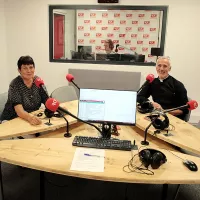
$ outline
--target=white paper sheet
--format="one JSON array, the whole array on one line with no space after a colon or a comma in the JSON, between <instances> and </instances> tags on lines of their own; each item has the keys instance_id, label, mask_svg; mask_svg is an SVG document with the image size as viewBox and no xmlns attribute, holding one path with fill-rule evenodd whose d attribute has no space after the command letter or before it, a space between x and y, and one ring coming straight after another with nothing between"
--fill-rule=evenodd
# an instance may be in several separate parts
<instances>
[{"instance_id":1,"label":"white paper sheet","mask_svg":"<svg viewBox=\"0 0 200 200\"><path fill-rule=\"evenodd\" d=\"M76 149L73 160L71 166L70 170L82 171L97 172L104 172L104 164L105 150L101 149L83 148L76 148Z\"/></svg>"}]
</instances>

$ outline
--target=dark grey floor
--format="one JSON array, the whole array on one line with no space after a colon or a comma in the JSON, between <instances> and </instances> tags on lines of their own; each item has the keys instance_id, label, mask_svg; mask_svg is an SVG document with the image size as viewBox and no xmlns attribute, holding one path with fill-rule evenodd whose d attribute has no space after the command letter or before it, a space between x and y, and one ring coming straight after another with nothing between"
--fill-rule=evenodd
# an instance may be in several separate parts
<instances>
[{"instance_id":1,"label":"dark grey floor","mask_svg":"<svg viewBox=\"0 0 200 200\"><path fill-rule=\"evenodd\" d=\"M133 184L117 183L90 180L57 175L49 173L45 173L45 193L46 197L45 200L96 200L100 199L105 200L145 200L150 199L155 200L159 200L161 196L162 185ZM2 163L3 183L5 200L40 200L40 175L39 171L23 168L5 163ZM176 200L200 200L200 185L181 185L180 190L178 196ZM167 200L172 200L177 186L175 185L169 185L169 194Z\"/></svg>"}]
</instances>

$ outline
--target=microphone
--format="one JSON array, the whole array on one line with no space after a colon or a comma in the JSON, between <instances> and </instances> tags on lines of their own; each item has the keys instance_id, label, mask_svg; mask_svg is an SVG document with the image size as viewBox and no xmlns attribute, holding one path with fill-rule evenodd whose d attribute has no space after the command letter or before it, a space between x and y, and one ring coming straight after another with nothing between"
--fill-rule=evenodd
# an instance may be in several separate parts
<instances>
[{"instance_id":1,"label":"microphone","mask_svg":"<svg viewBox=\"0 0 200 200\"><path fill-rule=\"evenodd\" d=\"M187 104L185 105L170 109L164 110L163 112L165 113L180 109L184 109L193 110L197 108L198 106L198 105L197 101L193 100L189 100L191 101L187 102Z\"/></svg>"},{"instance_id":2,"label":"microphone","mask_svg":"<svg viewBox=\"0 0 200 200\"><path fill-rule=\"evenodd\" d=\"M102 131L96 126L79 118L71 113L67 110L59 106L60 103L55 99L53 98L49 98L46 102L45 104L47 109L51 111L52 112L62 112L69 115L74 118L77 119L77 120L87 124L94 127L95 128L102 134L100 135L103 135Z\"/></svg>"},{"instance_id":3,"label":"microphone","mask_svg":"<svg viewBox=\"0 0 200 200\"><path fill-rule=\"evenodd\" d=\"M68 74L67 73L66 78L68 81L68 82L72 82L75 87L79 90L80 90L80 86L79 88L76 83L74 83L73 79L74 81L74 76L72 74Z\"/></svg>"},{"instance_id":4,"label":"microphone","mask_svg":"<svg viewBox=\"0 0 200 200\"><path fill-rule=\"evenodd\" d=\"M118 45L117 43L115 50L116 54L118 51L119 43Z\"/></svg>"},{"instance_id":5,"label":"microphone","mask_svg":"<svg viewBox=\"0 0 200 200\"><path fill-rule=\"evenodd\" d=\"M174 108L161 111L158 110L154 112L152 112L151 116L149 116L151 120L151 122L147 128L145 130L144 141L140 142L142 143L140 144L147 145L150 143L146 141L147 136L147 132L151 125L153 124L154 128L157 129L163 130L169 126L169 120L166 114L165 113L175 110L180 109L186 109L193 110L197 108L198 106L198 105L197 101L193 100L191 100L185 105ZM160 116L164 117L164 119L163 121L157 118L161 117Z\"/></svg>"},{"instance_id":6,"label":"microphone","mask_svg":"<svg viewBox=\"0 0 200 200\"><path fill-rule=\"evenodd\" d=\"M154 79L154 75L153 74L149 74L148 76L147 74L146 80L142 86L138 89L137 94L138 96L139 94L142 90L142 89L148 85L148 84L152 83Z\"/></svg>"},{"instance_id":7,"label":"microphone","mask_svg":"<svg viewBox=\"0 0 200 200\"><path fill-rule=\"evenodd\" d=\"M49 96L45 86L44 85L44 81L39 77L37 77L34 82L35 84L38 88L42 88L42 89L49 98Z\"/></svg>"}]
</instances>

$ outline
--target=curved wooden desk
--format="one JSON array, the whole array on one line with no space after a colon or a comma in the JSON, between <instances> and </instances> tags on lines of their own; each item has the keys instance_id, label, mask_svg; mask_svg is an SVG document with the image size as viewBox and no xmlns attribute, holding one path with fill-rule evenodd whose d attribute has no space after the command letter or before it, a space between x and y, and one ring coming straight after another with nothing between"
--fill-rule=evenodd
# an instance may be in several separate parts
<instances>
[{"instance_id":1,"label":"curved wooden desk","mask_svg":"<svg viewBox=\"0 0 200 200\"><path fill-rule=\"evenodd\" d=\"M5 139L11 137L15 137L20 136L37 133L38 132L42 132L54 130L66 126L66 121L62 118L57 118L55 117L51 118L51 121L52 125L50 126L46 125L45 123L49 121L48 118L47 119L43 113L43 116L41 117L42 121L42 124L40 125L35 126L31 125L27 122L26 121L21 119L22 118L16 118L12 120L6 122L2 124L0 124L0 139ZM75 115L77 115L78 110L77 101L72 101L70 102L69 102L61 104L61 106L65 108ZM70 116L66 116L69 122L69 124L72 124L77 122L78 121ZM36 115L37 114L44 111L45 110L39 110L32 113Z\"/></svg>"},{"instance_id":2,"label":"curved wooden desk","mask_svg":"<svg viewBox=\"0 0 200 200\"><path fill-rule=\"evenodd\" d=\"M148 133L155 136L156 137L169 143L184 149L200 155L200 147L199 143L200 139L200 131L199 129L184 121L176 117L169 114L168 113L169 120L171 125L172 124L175 128L176 129L168 132L172 134L172 136L167 136L163 135L166 134L166 131L161 131L161 134L154 134L155 129L152 125L148 131ZM143 114L137 113L137 121L136 119L137 127L138 127L143 130L145 130L147 126L148 126L150 122L144 118L149 114ZM148 141L148 136L147 139Z\"/></svg>"},{"instance_id":3,"label":"curved wooden desk","mask_svg":"<svg viewBox=\"0 0 200 200\"><path fill-rule=\"evenodd\" d=\"M200 130L186 122L183 121L171 115L168 115L171 124L175 127L175 131L169 131L174 135L168 137L164 136L165 130L161 133L156 135L155 137L159 138L171 144L175 145L179 147L197 154L200 154L200 147L199 143L200 139ZM10 137L21 136L34 133L55 130L66 126L65 120L61 118L52 118L51 120L52 126L48 126L44 123L49 121L45 119L43 115L43 124L36 126L31 125L27 122L19 118L12 120L0 125L0 139L8 138ZM143 130L147 127L150 122L144 119L146 115L138 113L137 112L136 126ZM77 115L78 109L78 101L67 102L62 104L61 105L75 115ZM78 121L69 116L66 116L70 124L74 124ZM154 127L150 127L148 133L153 135L155 130ZM36 114L41 111L37 111ZM148 136L147 139L148 141Z\"/></svg>"},{"instance_id":4,"label":"curved wooden desk","mask_svg":"<svg viewBox=\"0 0 200 200\"><path fill-rule=\"evenodd\" d=\"M165 183L176 184L193 184L200 183L200 170L197 172L193 172L189 170L183 165L181 160L165 149L172 149L172 147L164 142L151 136L149 138L151 146L149 147L159 149L167 156L168 161L158 169L154 170L154 175L152 176L135 173L127 173L123 171L123 166L127 164L132 155L130 151L105 150L105 170L101 173L87 172L71 171L70 168L76 147L72 146L72 141L74 135L96 135L96 131L92 128L88 128L88 126L80 124L76 126L74 125L71 131L73 135L72 138L46 138L19 140L5 140L0 142L0 160L6 162L48 172L90 179L119 182L136 183L167 184ZM140 144L142 137L140 131L134 130L130 127L122 127L120 132L121 134L120 138L124 138L132 140L136 139L136 144ZM184 159L189 159L194 161L200 167L200 158L190 156L173 151L173 153ZM63 135L63 130L59 130L48 137L59 137ZM137 157L135 164L140 165L139 159ZM133 154L138 153L138 151L134 149Z\"/></svg>"}]
</instances>

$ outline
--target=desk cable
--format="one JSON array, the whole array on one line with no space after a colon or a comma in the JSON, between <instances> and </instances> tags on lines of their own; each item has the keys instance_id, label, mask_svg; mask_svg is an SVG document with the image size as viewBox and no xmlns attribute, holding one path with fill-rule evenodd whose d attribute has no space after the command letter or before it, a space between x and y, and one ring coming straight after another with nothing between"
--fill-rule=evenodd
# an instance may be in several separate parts
<instances>
[{"instance_id":1,"label":"desk cable","mask_svg":"<svg viewBox=\"0 0 200 200\"><path fill-rule=\"evenodd\" d=\"M175 156L183 161L186 160L182 158L175 154L171 151L167 149L163 148L159 148L162 149L163 149L169 152Z\"/></svg>"},{"instance_id":2,"label":"desk cable","mask_svg":"<svg viewBox=\"0 0 200 200\"><path fill-rule=\"evenodd\" d=\"M164 129L164 132L165 130L168 134L169 131L174 131L175 130L175 126L171 124L169 124L169 128L170 126L171 128ZM161 133L161 131L162 130L158 129L154 131L152 135L154 136L158 136L156 135Z\"/></svg>"},{"instance_id":3,"label":"desk cable","mask_svg":"<svg viewBox=\"0 0 200 200\"><path fill-rule=\"evenodd\" d=\"M127 173L130 173L135 172L140 174L153 175L154 175L154 172L150 170L147 168L142 168L143 164L142 164L139 166L138 166L134 164L133 165L134 159L135 158L137 157L135 156L139 156L139 150L144 147L142 146L138 149L138 153L134 155L133 154L133 150L131 150L131 158L128 162L128 164L123 167L123 171Z\"/></svg>"}]
</instances>

